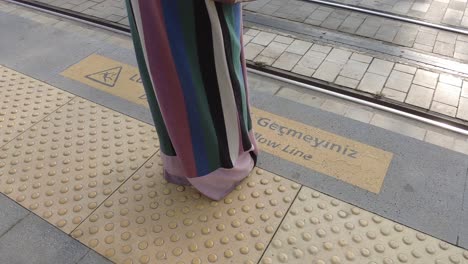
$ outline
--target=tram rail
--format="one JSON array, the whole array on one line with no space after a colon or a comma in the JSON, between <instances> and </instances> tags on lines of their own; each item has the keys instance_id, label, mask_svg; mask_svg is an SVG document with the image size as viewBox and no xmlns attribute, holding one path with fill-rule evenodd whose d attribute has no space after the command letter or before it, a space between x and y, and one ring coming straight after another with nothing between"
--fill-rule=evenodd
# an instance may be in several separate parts
<instances>
[{"instance_id":1,"label":"tram rail","mask_svg":"<svg viewBox=\"0 0 468 264\"><path fill-rule=\"evenodd\" d=\"M249 72L269 78L295 85L307 89L315 91L356 103L391 113L438 127L467 136L468 136L468 123L432 112L423 110L401 103L376 98L370 95L328 84L271 67L260 66L249 62L247 64ZM4 0L4 1L33 9L42 12L72 20L103 29L128 36L132 36L129 27L98 18L54 6L40 2L23 0ZM326 2L321 0L302 0L310 2L317 1Z\"/></svg>"},{"instance_id":2,"label":"tram rail","mask_svg":"<svg viewBox=\"0 0 468 264\"><path fill-rule=\"evenodd\" d=\"M443 25L429 22L409 17L408 16L398 15L388 12L351 5L344 4L332 1L316 0L301 0L304 2L313 3L347 10L354 11L370 15L378 16L409 23L432 28L465 35L468 35L468 29L461 28L457 27Z\"/></svg>"}]
</instances>

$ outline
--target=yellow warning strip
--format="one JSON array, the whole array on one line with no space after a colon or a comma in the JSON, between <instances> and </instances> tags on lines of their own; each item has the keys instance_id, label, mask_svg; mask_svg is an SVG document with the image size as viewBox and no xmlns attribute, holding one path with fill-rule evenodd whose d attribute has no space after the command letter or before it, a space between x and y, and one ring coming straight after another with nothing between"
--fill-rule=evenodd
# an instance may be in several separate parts
<instances>
[{"instance_id":1,"label":"yellow warning strip","mask_svg":"<svg viewBox=\"0 0 468 264\"><path fill-rule=\"evenodd\" d=\"M20 73L5 67L0 67L0 96L1 100L0 105L0 147L22 133L33 124L39 121L52 112L72 99L74 96L62 90L53 87L47 84L26 76Z\"/></svg>"},{"instance_id":2,"label":"yellow warning strip","mask_svg":"<svg viewBox=\"0 0 468 264\"><path fill-rule=\"evenodd\" d=\"M468 263L468 252L335 199L258 168L223 201L215 202L202 196L192 188L173 185L163 180L155 129L136 120L80 98L75 98L38 122L1 148L0 163L0 191L73 236L116 263L247 263L335 263ZM11 100L17 99L20 106L23 99L12 94Z\"/></svg>"},{"instance_id":3,"label":"yellow warning strip","mask_svg":"<svg viewBox=\"0 0 468 264\"><path fill-rule=\"evenodd\" d=\"M284 220L276 233L261 262L262 264L281 263L299 264L308 263L321 264L330 263L334 264L345 263L382 263L386 264L401 263L425 264L432 263L468 263L468 252L389 220L380 217L374 214L315 191L307 187L303 187Z\"/></svg>"},{"instance_id":4,"label":"yellow warning strip","mask_svg":"<svg viewBox=\"0 0 468 264\"><path fill-rule=\"evenodd\" d=\"M310 169L338 179L371 192L379 193L393 157L392 153L310 126L258 109L252 108L257 141L262 150L276 156ZM93 54L65 70L62 75L108 93L118 96L132 102L148 107L137 68L132 66L97 54Z\"/></svg>"}]
</instances>

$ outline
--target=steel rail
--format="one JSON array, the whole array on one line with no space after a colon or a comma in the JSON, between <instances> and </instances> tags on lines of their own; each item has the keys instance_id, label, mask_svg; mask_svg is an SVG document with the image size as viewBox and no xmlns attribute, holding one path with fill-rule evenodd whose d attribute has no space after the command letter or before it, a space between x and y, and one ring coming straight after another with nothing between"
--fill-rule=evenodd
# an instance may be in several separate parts
<instances>
[{"instance_id":1,"label":"steel rail","mask_svg":"<svg viewBox=\"0 0 468 264\"><path fill-rule=\"evenodd\" d=\"M248 68L248 72L297 86L335 97L355 103L367 106L414 120L448 130L463 135L468 136L468 130L435 120L400 110L376 103L333 91L322 88L302 82L297 81L255 69ZM85 19L80 19L79 17L67 15L60 12L41 8L34 5L29 5L21 1L11 0L3 0L5 1L16 4L36 10L68 19L83 23L103 29L128 36L132 35L128 31L120 30L113 27L107 26L105 22L99 21L89 21ZM322 1L320 0L306 0L309 1Z\"/></svg>"},{"instance_id":2,"label":"steel rail","mask_svg":"<svg viewBox=\"0 0 468 264\"><path fill-rule=\"evenodd\" d=\"M353 6L339 3L331 1L317 0L301 0L307 2L330 6L339 8L373 15L388 18L395 20L402 21L410 23L429 27L441 30L457 33L465 35L468 35L468 30L460 28L447 26L442 25L411 18L404 16L397 15L381 11L378 11L370 9Z\"/></svg>"}]
</instances>

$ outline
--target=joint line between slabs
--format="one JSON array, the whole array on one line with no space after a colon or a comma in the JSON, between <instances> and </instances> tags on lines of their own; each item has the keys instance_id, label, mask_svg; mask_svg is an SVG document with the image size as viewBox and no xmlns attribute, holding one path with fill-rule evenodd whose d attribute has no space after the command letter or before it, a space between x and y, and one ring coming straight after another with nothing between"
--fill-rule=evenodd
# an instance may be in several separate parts
<instances>
[{"instance_id":1,"label":"joint line between slabs","mask_svg":"<svg viewBox=\"0 0 468 264\"><path fill-rule=\"evenodd\" d=\"M70 93L70 94L74 96L68 101L65 102L65 103L53 110L42 118L32 124L22 132L18 134L18 135L14 137L9 141L2 145L0 145L0 149L6 146L12 142L20 136L30 131L31 128L38 124L51 115L55 113L60 109L65 106L66 106L73 100L77 98L77 96ZM59 90L64 91L64 90L54 87L55 88Z\"/></svg>"},{"instance_id":2,"label":"joint line between slabs","mask_svg":"<svg viewBox=\"0 0 468 264\"><path fill-rule=\"evenodd\" d=\"M257 264L261 264L260 263L265 254L269 248L272 242L278 231L281 227L282 224L288 215L289 212L297 198L299 194L304 186L305 185L300 184L301 187L298 190L294 198L294 200L293 198L289 207L285 213L284 216L278 226L268 243L264 251L258 260ZM279 176L286 179L285 177L278 175Z\"/></svg>"},{"instance_id":3,"label":"joint line between slabs","mask_svg":"<svg viewBox=\"0 0 468 264\"><path fill-rule=\"evenodd\" d=\"M96 211L116 192L136 173L152 158L160 152L160 149L158 148L155 153L152 154L148 159L143 162L141 166L136 169L129 177L127 177L125 181L124 181L109 195L93 210L71 231L68 235L74 239L79 241L79 240L73 237L72 234L75 231L95 212ZM81 243L91 250L94 250L83 243Z\"/></svg>"},{"instance_id":4,"label":"joint line between slabs","mask_svg":"<svg viewBox=\"0 0 468 264\"><path fill-rule=\"evenodd\" d=\"M7 199L9 199L16 203L18 205L26 209L28 212L25 216L21 218L15 223L10 227L3 233L0 233L0 241L1 239L4 235L5 235L17 225L21 222L27 217L31 214L35 214L31 211L30 211L26 208L20 205L15 201L11 199L5 195Z\"/></svg>"}]
</instances>

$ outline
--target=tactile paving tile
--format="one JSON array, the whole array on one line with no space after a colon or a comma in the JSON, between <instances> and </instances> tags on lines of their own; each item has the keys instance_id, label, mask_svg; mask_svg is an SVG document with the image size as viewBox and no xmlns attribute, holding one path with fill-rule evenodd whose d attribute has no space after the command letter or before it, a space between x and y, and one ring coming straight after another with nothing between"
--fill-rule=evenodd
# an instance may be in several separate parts
<instances>
[{"instance_id":1,"label":"tactile paving tile","mask_svg":"<svg viewBox=\"0 0 468 264\"><path fill-rule=\"evenodd\" d=\"M69 233L151 157L157 152L159 146L155 129L151 126L80 98L75 98L66 105L62 107L1 148L0 157L0 191L64 231Z\"/></svg>"},{"instance_id":2,"label":"tactile paving tile","mask_svg":"<svg viewBox=\"0 0 468 264\"><path fill-rule=\"evenodd\" d=\"M10 69L3 66L0 69L0 146L5 144L34 124L63 105L70 101L74 97L73 95Z\"/></svg>"},{"instance_id":3,"label":"tactile paving tile","mask_svg":"<svg viewBox=\"0 0 468 264\"><path fill-rule=\"evenodd\" d=\"M74 237L116 263L159 263L178 264L223 263L250 264L257 263L296 195L301 186L283 178L262 170L257 169L223 200L216 202L204 197L193 188L174 185L166 182L163 178L159 157L155 156L100 207L72 233Z\"/></svg>"},{"instance_id":4,"label":"tactile paving tile","mask_svg":"<svg viewBox=\"0 0 468 264\"><path fill-rule=\"evenodd\" d=\"M371 213L317 192L309 188L303 187L278 231L272 241L261 261L262 264L283 263L294 263L301 264L305 263L320 264L330 263L335 264L343 263L374 264L410 263L417 264L468 263L468 252L439 240L428 236Z\"/></svg>"}]
</instances>

